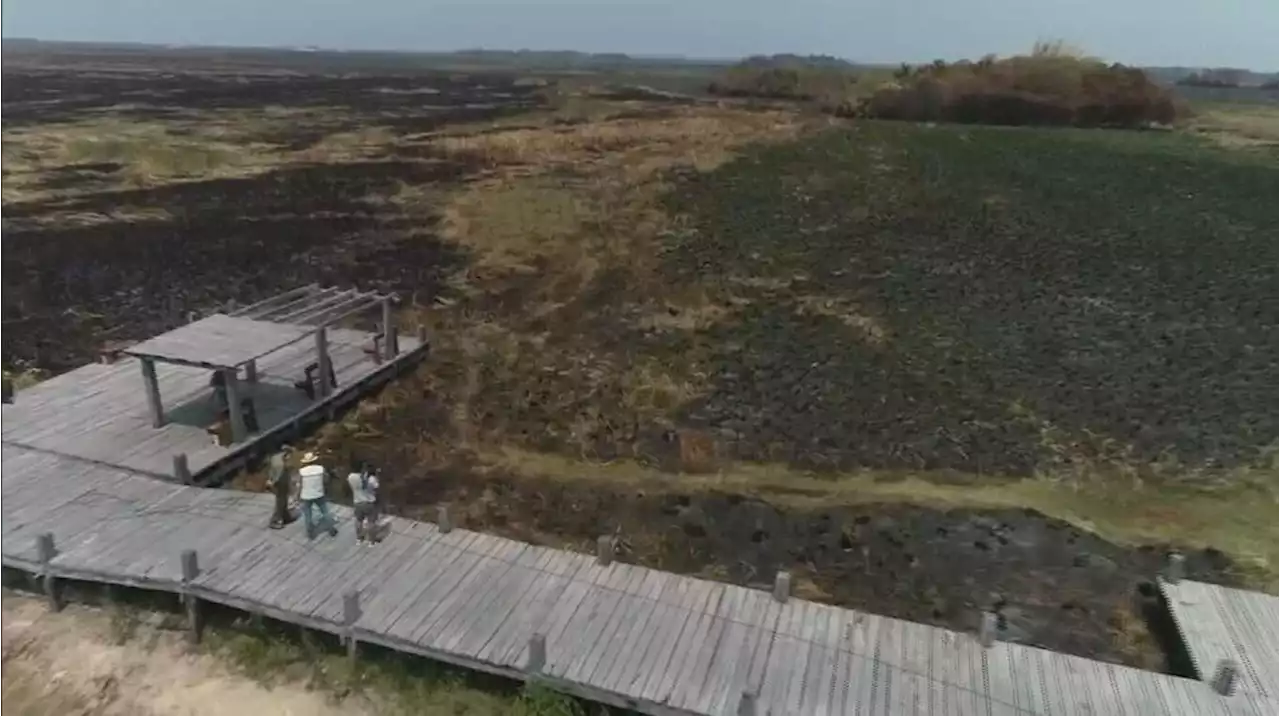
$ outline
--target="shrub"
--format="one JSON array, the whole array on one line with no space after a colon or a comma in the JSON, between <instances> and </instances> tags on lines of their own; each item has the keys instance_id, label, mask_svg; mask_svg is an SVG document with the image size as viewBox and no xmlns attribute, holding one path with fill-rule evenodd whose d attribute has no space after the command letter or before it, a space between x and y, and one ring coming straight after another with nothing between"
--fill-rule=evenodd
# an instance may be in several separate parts
<instances>
[{"instance_id":1,"label":"shrub","mask_svg":"<svg viewBox=\"0 0 1280 716\"><path fill-rule=\"evenodd\" d=\"M792 56L777 56L773 58L751 57L729 69L710 83L708 90L711 94L732 97L753 97L773 99L811 101L834 107L853 95L858 78L847 65L830 58L820 57L809 60Z\"/></svg>"},{"instance_id":2,"label":"shrub","mask_svg":"<svg viewBox=\"0 0 1280 716\"><path fill-rule=\"evenodd\" d=\"M934 63L913 68L905 66L895 72L895 81L880 88L858 107L858 113L868 117L916 121L938 121L1008 125L1064 125L1098 127L1141 127L1153 124L1170 124L1185 114L1185 107L1170 90L1154 83L1141 70L1116 64L1110 65L1055 44L1038 43L1030 54L1002 59L987 56L976 62Z\"/></svg>"}]
</instances>

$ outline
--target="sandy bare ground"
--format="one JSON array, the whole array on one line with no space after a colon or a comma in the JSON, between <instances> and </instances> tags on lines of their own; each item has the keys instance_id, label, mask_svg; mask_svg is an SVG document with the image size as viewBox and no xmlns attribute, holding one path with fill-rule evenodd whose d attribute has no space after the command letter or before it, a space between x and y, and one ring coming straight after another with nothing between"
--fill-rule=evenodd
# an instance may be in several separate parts
<instances>
[{"instance_id":1,"label":"sandy bare ground","mask_svg":"<svg viewBox=\"0 0 1280 716\"><path fill-rule=\"evenodd\" d=\"M123 625L109 611L74 605L54 614L38 599L6 593L2 600L3 627L3 693L0 704L17 716L149 715L218 716L272 715L348 716L374 713L370 705L351 699L339 703L324 694L291 684L268 687L235 673L215 657L188 650L180 632L163 629L152 623L130 624L128 639L122 638Z\"/></svg>"}]
</instances>

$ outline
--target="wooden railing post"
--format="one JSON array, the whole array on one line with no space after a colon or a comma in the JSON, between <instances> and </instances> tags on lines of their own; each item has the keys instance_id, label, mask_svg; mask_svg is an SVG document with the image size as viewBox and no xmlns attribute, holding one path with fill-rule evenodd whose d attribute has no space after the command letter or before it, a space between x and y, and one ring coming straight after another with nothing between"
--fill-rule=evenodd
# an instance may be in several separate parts
<instances>
[{"instance_id":1,"label":"wooden railing post","mask_svg":"<svg viewBox=\"0 0 1280 716\"><path fill-rule=\"evenodd\" d=\"M12 404L14 401L14 385L12 380L5 376L0 383L0 398L4 404Z\"/></svg>"},{"instance_id":2,"label":"wooden railing post","mask_svg":"<svg viewBox=\"0 0 1280 716\"><path fill-rule=\"evenodd\" d=\"M979 629L979 641L983 647L991 647L996 640L998 629L998 616L994 613L989 611L985 611L981 613Z\"/></svg>"},{"instance_id":3,"label":"wooden railing post","mask_svg":"<svg viewBox=\"0 0 1280 716\"><path fill-rule=\"evenodd\" d=\"M614 545L612 536L608 535L603 535L597 538L597 563L602 566L608 566L612 562L614 555Z\"/></svg>"},{"instance_id":4,"label":"wooden railing post","mask_svg":"<svg viewBox=\"0 0 1280 716\"><path fill-rule=\"evenodd\" d=\"M331 380L332 365L328 350L327 328L322 326L315 331L315 344L317 356L318 394L321 399L327 398L332 394L333 388Z\"/></svg>"},{"instance_id":5,"label":"wooden railing post","mask_svg":"<svg viewBox=\"0 0 1280 716\"><path fill-rule=\"evenodd\" d=\"M52 611L60 611L62 607L56 579L53 574L51 563L56 555L56 550L53 534L46 532L38 535L36 539L36 548L37 556L41 569L40 579L49 607Z\"/></svg>"},{"instance_id":6,"label":"wooden railing post","mask_svg":"<svg viewBox=\"0 0 1280 716\"><path fill-rule=\"evenodd\" d=\"M343 615L348 659L352 661L356 660L358 653L358 644L355 634L355 626L360 617L359 592L355 590L349 590L343 594Z\"/></svg>"},{"instance_id":7,"label":"wooden railing post","mask_svg":"<svg viewBox=\"0 0 1280 716\"><path fill-rule=\"evenodd\" d=\"M776 576L773 592L773 596L777 601L785 603L789 598L791 591L791 575L785 571L779 571Z\"/></svg>"},{"instance_id":8,"label":"wooden railing post","mask_svg":"<svg viewBox=\"0 0 1280 716\"><path fill-rule=\"evenodd\" d=\"M188 640L195 645L201 640L202 621L200 617L200 600L191 592L191 584L199 574L198 556L196 550L183 550L180 555L182 595L187 621Z\"/></svg>"},{"instance_id":9,"label":"wooden railing post","mask_svg":"<svg viewBox=\"0 0 1280 716\"><path fill-rule=\"evenodd\" d=\"M1168 555L1165 570L1165 580L1172 584L1177 584L1185 577L1185 556L1177 552L1172 552Z\"/></svg>"},{"instance_id":10,"label":"wooden railing post","mask_svg":"<svg viewBox=\"0 0 1280 716\"><path fill-rule=\"evenodd\" d=\"M1211 683L1214 690L1219 694L1225 696L1230 696L1234 693L1238 680L1239 670L1237 664L1233 661L1228 659L1224 659L1219 662Z\"/></svg>"},{"instance_id":11,"label":"wooden railing post","mask_svg":"<svg viewBox=\"0 0 1280 716\"><path fill-rule=\"evenodd\" d=\"M737 716L756 716L756 695L749 691L744 691L741 695L737 711Z\"/></svg>"},{"instance_id":12,"label":"wooden railing post","mask_svg":"<svg viewBox=\"0 0 1280 716\"><path fill-rule=\"evenodd\" d=\"M192 478L189 466L188 458L185 453L174 454L172 458L173 464L173 477L179 484L188 485L192 483Z\"/></svg>"},{"instance_id":13,"label":"wooden railing post","mask_svg":"<svg viewBox=\"0 0 1280 716\"><path fill-rule=\"evenodd\" d=\"M536 674L541 672L545 665L546 661L546 642L544 633L535 633L530 636L528 644L528 656L525 667L525 671L531 674Z\"/></svg>"},{"instance_id":14,"label":"wooden railing post","mask_svg":"<svg viewBox=\"0 0 1280 716\"><path fill-rule=\"evenodd\" d=\"M153 427L158 428L165 426L166 418L158 382L158 377L154 360L150 358L141 358L140 363L142 376Z\"/></svg>"},{"instance_id":15,"label":"wooden railing post","mask_svg":"<svg viewBox=\"0 0 1280 716\"><path fill-rule=\"evenodd\" d=\"M394 323L392 301L390 297L382 299L382 319L383 344L385 351L384 355L386 360L390 361L394 359L398 353L398 344L397 329Z\"/></svg>"},{"instance_id":16,"label":"wooden railing post","mask_svg":"<svg viewBox=\"0 0 1280 716\"><path fill-rule=\"evenodd\" d=\"M445 534L449 533L452 529L452 525L447 504L437 506L437 526L440 533Z\"/></svg>"}]
</instances>

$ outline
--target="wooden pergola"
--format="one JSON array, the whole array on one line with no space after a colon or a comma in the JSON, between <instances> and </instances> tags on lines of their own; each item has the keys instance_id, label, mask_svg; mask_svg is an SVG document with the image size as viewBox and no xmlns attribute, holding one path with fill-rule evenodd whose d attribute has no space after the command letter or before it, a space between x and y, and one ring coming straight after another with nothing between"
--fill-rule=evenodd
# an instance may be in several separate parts
<instances>
[{"instance_id":1,"label":"wooden pergola","mask_svg":"<svg viewBox=\"0 0 1280 716\"><path fill-rule=\"evenodd\" d=\"M383 330L377 337L379 359L393 359L399 350L390 306L395 297L352 290L322 289L312 284L272 297L229 314L217 313L126 349L122 353L139 359L153 426L159 429L167 422L156 369L157 362L208 369L218 374L225 392L233 443L247 439L248 432L241 406L240 368L244 369L246 383L257 383L257 360L313 335L316 344L317 398L326 399L335 388L330 378L333 374L328 347L327 326L351 315L381 305Z\"/></svg>"}]
</instances>

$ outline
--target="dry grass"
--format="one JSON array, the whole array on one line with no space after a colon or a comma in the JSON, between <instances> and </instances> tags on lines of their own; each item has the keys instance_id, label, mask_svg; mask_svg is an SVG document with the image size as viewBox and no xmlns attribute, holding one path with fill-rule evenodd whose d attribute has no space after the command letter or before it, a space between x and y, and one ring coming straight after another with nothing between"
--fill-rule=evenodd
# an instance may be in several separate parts
<instances>
[{"instance_id":1,"label":"dry grass","mask_svg":"<svg viewBox=\"0 0 1280 716\"><path fill-rule=\"evenodd\" d=\"M1207 105L1200 109L1190 123L1189 130L1205 135L1223 146L1235 148L1274 147L1280 142L1280 114L1275 105L1220 104Z\"/></svg>"}]
</instances>

